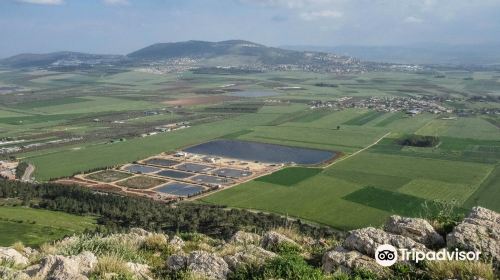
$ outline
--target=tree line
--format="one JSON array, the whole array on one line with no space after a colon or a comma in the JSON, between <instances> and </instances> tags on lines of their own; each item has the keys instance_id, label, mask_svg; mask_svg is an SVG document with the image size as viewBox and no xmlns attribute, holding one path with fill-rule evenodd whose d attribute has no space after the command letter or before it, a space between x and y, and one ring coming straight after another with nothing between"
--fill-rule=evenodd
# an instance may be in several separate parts
<instances>
[{"instance_id":1,"label":"tree line","mask_svg":"<svg viewBox=\"0 0 500 280\"><path fill-rule=\"evenodd\" d=\"M153 231L162 231L167 233L186 232L197 232L220 238L228 238L239 230L244 230L258 233L278 227L292 227L305 234L316 237L331 236L339 233L329 228L311 225L297 220L292 221L280 215L259 213L236 209L230 209L220 206L184 202L174 205L170 205L144 198L123 196L109 193L100 192L77 186L69 186L53 183L44 183L36 184L0 179L0 198L17 198L26 206L66 212L71 214L96 216L100 230L110 231L118 231L134 227L138 227Z\"/></svg>"}]
</instances>

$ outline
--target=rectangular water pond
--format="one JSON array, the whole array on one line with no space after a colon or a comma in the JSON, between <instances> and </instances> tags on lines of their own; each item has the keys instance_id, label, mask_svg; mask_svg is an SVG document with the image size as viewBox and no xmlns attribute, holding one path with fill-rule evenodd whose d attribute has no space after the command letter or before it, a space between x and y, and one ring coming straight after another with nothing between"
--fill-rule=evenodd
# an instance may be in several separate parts
<instances>
[{"instance_id":1,"label":"rectangular water pond","mask_svg":"<svg viewBox=\"0 0 500 280\"><path fill-rule=\"evenodd\" d=\"M197 194L203 191L204 187L187 184L181 183L174 182L176 183L169 183L159 187L155 189L155 191L179 196L187 196Z\"/></svg>"},{"instance_id":2,"label":"rectangular water pond","mask_svg":"<svg viewBox=\"0 0 500 280\"><path fill-rule=\"evenodd\" d=\"M253 172L243 170L227 168L222 168L212 172L213 174L224 177L237 178L247 177L253 174L251 173Z\"/></svg>"},{"instance_id":3,"label":"rectangular water pond","mask_svg":"<svg viewBox=\"0 0 500 280\"><path fill-rule=\"evenodd\" d=\"M234 181L226 178L220 177L211 176L205 175L199 175L189 179L191 180L201 184L206 183L204 184L224 185L229 185L234 183Z\"/></svg>"},{"instance_id":4,"label":"rectangular water pond","mask_svg":"<svg viewBox=\"0 0 500 280\"><path fill-rule=\"evenodd\" d=\"M228 140L215 140L185 149L186 152L214 156L234 158L243 160L264 162L271 163L286 163L309 164L318 164L329 160L335 157L336 153L331 151L286 146L248 141Z\"/></svg>"},{"instance_id":5,"label":"rectangular water pond","mask_svg":"<svg viewBox=\"0 0 500 280\"><path fill-rule=\"evenodd\" d=\"M133 173L142 173L144 174L156 172L162 170L159 168L149 166L136 164L132 164L125 167L122 169Z\"/></svg>"},{"instance_id":6,"label":"rectangular water pond","mask_svg":"<svg viewBox=\"0 0 500 280\"><path fill-rule=\"evenodd\" d=\"M160 158L154 158L144 161L144 163L154 165L162 166L166 167L170 167L174 165L179 164L180 162L172 160Z\"/></svg>"},{"instance_id":7,"label":"rectangular water pond","mask_svg":"<svg viewBox=\"0 0 500 280\"><path fill-rule=\"evenodd\" d=\"M172 170L164 170L157 173L156 174L161 176L173 178L178 179L182 179L190 177L196 174Z\"/></svg>"},{"instance_id":8,"label":"rectangular water pond","mask_svg":"<svg viewBox=\"0 0 500 280\"><path fill-rule=\"evenodd\" d=\"M190 163L183 163L185 164L178 165L176 168L183 171L194 172L194 173L203 172L207 172L214 169L214 167L209 166L200 164Z\"/></svg>"}]
</instances>

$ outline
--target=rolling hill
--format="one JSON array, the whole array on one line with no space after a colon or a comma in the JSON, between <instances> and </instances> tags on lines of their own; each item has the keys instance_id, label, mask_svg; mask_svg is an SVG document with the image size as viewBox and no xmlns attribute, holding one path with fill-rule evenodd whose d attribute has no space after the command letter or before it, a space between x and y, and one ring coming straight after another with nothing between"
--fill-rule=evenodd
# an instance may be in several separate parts
<instances>
[{"instance_id":1,"label":"rolling hill","mask_svg":"<svg viewBox=\"0 0 500 280\"><path fill-rule=\"evenodd\" d=\"M12 67L39 67L96 65L106 63L115 64L125 62L129 65L141 65L153 62L164 63L175 63L175 61L186 60L193 66L198 67L229 66L242 67L293 67L308 70L326 69L330 68L337 69L341 67L354 67L361 65L359 61L351 57L343 56L322 52L296 51L264 46L260 44L242 40L230 40L218 42L191 41L168 43L157 43L133 52L125 56L115 55L100 55L71 52L60 52L45 54L22 54L0 60L0 65Z\"/></svg>"}]
</instances>

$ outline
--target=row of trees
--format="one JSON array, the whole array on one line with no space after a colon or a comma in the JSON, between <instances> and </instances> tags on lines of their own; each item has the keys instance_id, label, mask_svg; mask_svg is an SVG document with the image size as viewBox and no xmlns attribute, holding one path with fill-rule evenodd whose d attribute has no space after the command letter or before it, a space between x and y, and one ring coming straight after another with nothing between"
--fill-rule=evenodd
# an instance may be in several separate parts
<instances>
[{"instance_id":1,"label":"row of trees","mask_svg":"<svg viewBox=\"0 0 500 280\"><path fill-rule=\"evenodd\" d=\"M107 193L103 193L76 186L68 186L51 183L37 184L25 183L0 179L0 198L17 198L23 201L23 204L31 207L62 211L69 213L81 215L94 215L98 217L98 223L107 230L114 231L134 227L139 227L149 230L161 231L169 233L176 232L198 232L219 238L221 237L228 238L241 229L256 232L260 232L281 226L293 227L305 234L317 237L337 234L334 230L327 228L314 226L297 221L291 221L279 215L258 213L243 210L227 209L223 207L191 203L181 203L173 206L143 198L127 197Z\"/></svg>"},{"instance_id":2,"label":"row of trees","mask_svg":"<svg viewBox=\"0 0 500 280\"><path fill-rule=\"evenodd\" d=\"M422 147L433 147L439 144L440 140L439 137L433 136L414 135L410 135L402 138L397 141L401 145L407 146Z\"/></svg>"}]
</instances>

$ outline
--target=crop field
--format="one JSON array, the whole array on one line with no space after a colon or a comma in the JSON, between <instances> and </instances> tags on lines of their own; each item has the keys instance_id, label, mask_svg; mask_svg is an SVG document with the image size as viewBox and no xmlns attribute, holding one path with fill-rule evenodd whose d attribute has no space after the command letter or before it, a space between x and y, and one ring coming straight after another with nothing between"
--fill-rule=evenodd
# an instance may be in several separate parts
<instances>
[{"instance_id":1,"label":"crop field","mask_svg":"<svg viewBox=\"0 0 500 280\"><path fill-rule=\"evenodd\" d=\"M309 168L293 167L289 167L291 168L286 168L269 175L258 178L256 181L286 186L291 186L307 179L320 173L323 169L315 168Z\"/></svg>"},{"instance_id":2,"label":"crop field","mask_svg":"<svg viewBox=\"0 0 500 280\"><path fill-rule=\"evenodd\" d=\"M0 206L0 246L7 246L11 245L15 242L20 241L29 246L37 246L45 242L59 239L65 236L69 236L74 234L83 232L86 229L93 229L97 221L92 217L88 217L72 215L60 212L20 207L14 207Z\"/></svg>"},{"instance_id":3,"label":"crop field","mask_svg":"<svg viewBox=\"0 0 500 280\"><path fill-rule=\"evenodd\" d=\"M390 214L421 216L422 204L435 200L454 201L467 208L478 204L498 210L500 198L500 142L499 117L494 114L422 113L411 117L403 111L395 112L362 108L332 108L310 109L317 101L327 102L348 96L355 100L370 97L439 97L447 108L466 110L494 110L500 106L493 100L474 101L471 97L485 93L496 94L499 90L498 73L484 72L443 71L442 75L425 72L420 73L384 72L344 75L336 75L295 71L227 74L223 75L193 71L157 75L124 68L108 72L18 71L0 72L0 84L28 89L19 94L0 94L0 134L4 137L27 140L23 144L41 143L45 144L2 156L6 158L13 156L34 164L36 181L45 181L91 170L121 165L217 139L243 140L339 152L341 161L309 168L295 166L227 189L202 198L202 202L240 208L248 208L288 215L338 228L348 229L369 225L379 226ZM128 186L142 188L163 185L166 181L146 181L140 174L134 177L119 171L102 171L87 176L101 182L121 182ZM440 143L432 148L400 146L396 140L409 134L439 137ZM186 128L166 132L166 127L185 122ZM7 222L28 231L32 224ZM252 96L252 92L272 93L272 96ZM47 141L75 139L74 141L46 144ZM300 87L289 91L284 87Z\"/></svg>"},{"instance_id":4,"label":"crop field","mask_svg":"<svg viewBox=\"0 0 500 280\"><path fill-rule=\"evenodd\" d=\"M385 114L383 112L371 111L370 111L362 115L358 116L343 123L343 124L348 125L363 125Z\"/></svg>"}]
</instances>

